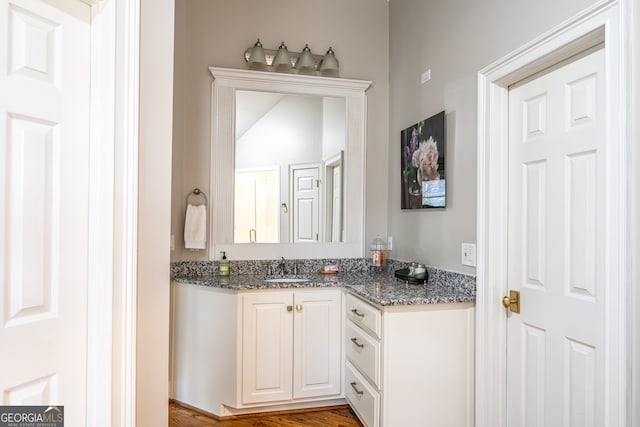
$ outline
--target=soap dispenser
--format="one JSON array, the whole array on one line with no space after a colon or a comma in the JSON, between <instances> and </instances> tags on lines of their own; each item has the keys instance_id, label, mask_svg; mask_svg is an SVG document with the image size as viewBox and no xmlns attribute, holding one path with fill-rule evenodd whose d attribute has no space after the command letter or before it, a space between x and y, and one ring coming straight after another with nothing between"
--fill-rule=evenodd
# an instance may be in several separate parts
<instances>
[{"instance_id":1,"label":"soap dispenser","mask_svg":"<svg viewBox=\"0 0 640 427\"><path fill-rule=\"evenodd\" d=\"M226 252L222 251L222 257L220 261L219 262L219 272L220 276L228 276L230 273L230 263L226 256Z\"/></svg>"}]
</instances>

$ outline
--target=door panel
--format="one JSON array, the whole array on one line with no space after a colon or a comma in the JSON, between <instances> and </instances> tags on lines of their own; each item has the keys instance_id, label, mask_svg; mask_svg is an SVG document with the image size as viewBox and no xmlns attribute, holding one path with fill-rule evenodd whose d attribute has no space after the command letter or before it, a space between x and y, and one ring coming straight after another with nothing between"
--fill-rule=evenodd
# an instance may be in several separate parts
<instances>
[{"instance_id":1,"label":"door panel","mask_svg":"<svg viewBox=\"0 0 640 427\"><path fill-rule=\"evenodd\" d=\"M300 398L341 394L341 345L342 341L341 326L341 290L313 290L308 292L302 291L295 292L294 362L294 398Z\"/></svg>"},{"instance_id":2,"label":"door panel","mask_svg":"<svg viewBox=\"0 0 640 427\"><path fill-rule=\"evenodd\" d=\"M290 292L276 293L247 294L243 296L242 355L242 400L244 404L260 402L267 402L292 399L293 316L292 309L294 295Z\"/></svg>"},{"instance_id":3,"label":"door panel","mask_svg":"<svg viewBox=\"0 0 640 427\"><path fill-rule=\"evenodd\" d=\"M319 165L312 165L310 166L296 166L292 167L291 176L293 187L293 201L292 205L293 209L293 242L316 242L319 238L319 208L320 204L319 189Z\"/></svg>"},{"instance_id":4,"label":"door panel","mask_svg":"<svg viewBox=\"0 0 640 427\"><path fill-rule=\"evenodd\" d=\"M58 9L49 2L34 0L2 0L0 4L0 168L0 296L0 361L0 399L3 404L56 404L68 406L66 420L69 426L85 425L87 290L90 47L90 7L79 1L55 2L65 10Z\"/></svg>"},{"instance_id":5,"label":"door panel","mask_svg":"<svg viewBox=\"0 0 640 427\"><path fill-rule=\"evenodd\" d=\"M511 88L509 94L509 172L508 281L510 289L520 291L521 314L510 313L507 325L507 418L509 426L604 426L605 336L605 290L604 275L606 256L604 243L605 223L605 184L607 180L604 111L605 106L604 67L604 51L595 49L570 62Z\"/></svg>"},{"instance_id":6,"label":"door panel","mask_svg":"<svg viewBox=\"0 0 640 427\"><path fill-rule=\"evenodd\" d=\"M278 168L243 171L237 169L235 173L234 198L234 243L279 243L279 189L280 181Z\"/></svg>"},{"instance_id":7,"label":"door panel","mask_svg":"<svg viewBox=\"0 0 640 427\"><path fill-rule=\"evenodd\" d=\"M332 183L333 185L331 203L331 242L342 242L342 169L340 165L332 168Z\"/></svg>"}]
</instances>

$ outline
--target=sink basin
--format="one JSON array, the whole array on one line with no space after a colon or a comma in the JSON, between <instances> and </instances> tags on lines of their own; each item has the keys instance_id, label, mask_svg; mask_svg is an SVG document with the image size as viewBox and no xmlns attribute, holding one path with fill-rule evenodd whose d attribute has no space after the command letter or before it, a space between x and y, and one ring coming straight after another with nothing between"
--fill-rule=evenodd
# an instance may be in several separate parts
<instances>
[{"instance_id":1,"label":"sink basin","mask_svg":"<svg viewBox=\"0 0 640 427\"><path fill-rule=\"evenodd\" d=\"M310 279L302 278L273 278L269 279L265 279L265 282L276 283L291 283L302 282L306 282L310 281Z\"/></svg>"}]
</instances>

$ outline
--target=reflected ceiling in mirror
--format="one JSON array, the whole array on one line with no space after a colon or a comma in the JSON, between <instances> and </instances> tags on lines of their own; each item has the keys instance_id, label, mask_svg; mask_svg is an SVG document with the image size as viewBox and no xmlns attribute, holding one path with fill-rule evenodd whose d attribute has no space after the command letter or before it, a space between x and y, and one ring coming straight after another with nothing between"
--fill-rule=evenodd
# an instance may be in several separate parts
<instances>
[{"instance_id":1,"label":"reflected ceiling in mirror","mask_svg":"<svg viewBox=\"0 0 640 427\"><path fill-rule=\"evenodd\" d=\"M214 259L221 250L233 259L270 259L283 256L287 258L359 257L364 255L364 182L366 91L372 82L357 80L210 67L212 76L211 191L210 236L209 258ZM317 209L302 196L302 191L317 186ZM259 204L260 195L268 193L269 216ZM261 231L259 222L266 219L273 223L272 231ZM317 111L315 117L301 114L307 110ZM254 211L242 220L238 214ZM262 175L258 184L255 174ZM274 130L273 134L266 133L267 128ZM242 104L250 105L246 111ZM273 123L266 119L277 118ZM272 190L265 190L263 184Z\"/></svg>"},{"instance_id":2,"label":"reflected ceiling in mirror","mask_svg":"<svg viewBox=\"0 0 640 427\"><path fill-rule=\"evenodd\" d=\"M343 184L346 125L345 121L346 107L345 98L298 94L288 94L237 90L236 97L234 200L234 243L337 243L343 241Z\"/></svg>"}]
</instances>

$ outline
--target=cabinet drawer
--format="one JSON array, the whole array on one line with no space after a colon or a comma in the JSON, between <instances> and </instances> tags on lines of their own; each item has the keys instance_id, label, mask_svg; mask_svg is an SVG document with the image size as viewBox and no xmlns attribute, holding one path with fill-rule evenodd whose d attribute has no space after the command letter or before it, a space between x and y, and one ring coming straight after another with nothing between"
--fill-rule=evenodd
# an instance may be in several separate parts
<instances>
[{"instance_id":1,"label":"cabinet drawer","mask_svg":"<svg viewBox=\"0 0 640 427\"><path fill-rule=\"evenodd\" d=\"M346 354L348 359L363 373L380 389L380 343L358 327L353 322L348 321L346 327Z\"/></svg>"},{"instance_id":2,"label":"cabinet drawer","mask_svg":"<svg viewBox=\"0 0 640 427\"><path fill-rule=\"evenodd\" d=\"M350 294L347 294L346 302L347 318L357 324L373 333L377 338L381 338L381 314L379 310L373 306Z\"/></svg>"},{"instance_id":3,"label":"cabinet drawer","mask_svg":"<svg viewBox=\"0 0 640 427\"><path fill-rule=\"evenodd\" d=\"M357 371L348 361L346 364L346 390L345 394L347 400L362 422L367 427L379 427L380 399L379 394Z\"/></svg>"}]
</instances>

